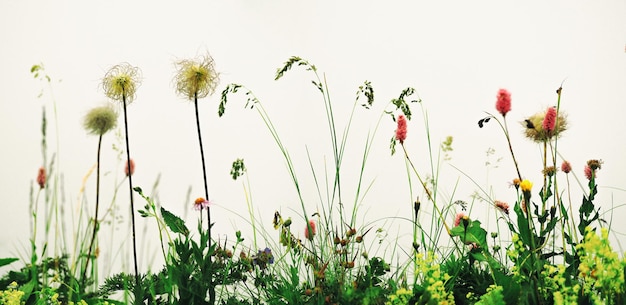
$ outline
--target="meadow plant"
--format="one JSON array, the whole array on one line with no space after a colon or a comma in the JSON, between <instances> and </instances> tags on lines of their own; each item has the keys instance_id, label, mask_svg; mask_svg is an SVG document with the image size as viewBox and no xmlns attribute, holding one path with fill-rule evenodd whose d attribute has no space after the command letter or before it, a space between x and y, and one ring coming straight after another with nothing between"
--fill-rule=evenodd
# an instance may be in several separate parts
<instances>
[{"instance_id":1,"label":"meadow plant","mask_svg":"<svg viewBox=\"0 0 626 305\"><path fill-rule=\"evenodd\" d=\"M92 259L92 254L93 248L99 228L99 221L98 217L100 192L100 160L102 139L103 135L115 127L117 122L117 115L111 107L107 106L93 108L87 114L84 121L84 126L88 133L93 134L98 136L97 159L96 164L97 168L96 175L96 190L95 211L93 221L93 232L89 246L82 275L82 280L85 281L89 263Z\"/></svg>"},{"instance_id":2,"label":"meadow plant","mask_svg":"<svg viewBox=\"0 0 626 305\"><path fill-rule=\"evenodd\" d=\"M128 125L127 105L133 102L135 98L137 89L141 82L141 76L139 68L134 67L127 63L124 63L111 67L102 80L102 85L106 96L121 103L123 110L127 164L127 168L132 168L129 140ZM140 276L138 270L136 235L135 213L133 193L132 175L128 175L132 232L134 273L135 271L136 286L140 287ZM137 290L135 296L136 299L142 299Z\"/></svg>"},{"instance_id":3,"label":"meadow plant","mask_svg":"<svg viewBox=\"0 0 626 305\"><path fill-rule=\"evenodd\" d=\"M40 258L36 248L39 193L43 193L45 202L56 202L58 172L47 162L45 113L42 122L42 149L44 161L35 178L36 198L31 198L32 225L31 258L21 269L9 272L0 279L0 303L9 304L124 304L129 302L111 300L116 292L134 292L134 304L223 304L227 305L346 304L391 305L412 304L622 304L626 301L625 260L609 244L610 225L601 217L602 207L594 203L598 190L597 178L604 161L592 158L582 167L587 183L577 215L571 200L569 177L575 175L572 164L564 159L558 149L558 141L568 126L567 116L561 110L561 87L557 91L557 103L521 121L521 133L542 151L540 171L544 179L531 181L517 161L507 123L512 107L511 91L504 89L497 90L495 107L497 115L489 114L477 122L482 129L491 121L497 122L504 134L514 167L510 198L495 198L464 173L479 188L471 203L454 199L455 193L445 199L440 183L441 164L450 160L453 138L449 136L437 147L431 138L428 114L413 88L406 88L383 109L373 131L368 134L362 152L354 194L348 194L343 165L351 124L358 106L371 110L374 100L374 89L368 80L359 88L345 128L340 130L325 77L319 74L316 66L299 57L292 57L276 71L275 80L281 79L295 66L312 73L312 85L322 96L332 156L331 171L324 166L324 178L319 174L308 151L307 156L318 197L314 208L304 189L292 158L262 103L250 90L240 84L228 84L222 92L217 115L224 116L229 96L242 91L247 99L244 108L256 109L284 158L301 209L291 218L275 211L272 223L276 233L265 230L264 221L258 221L254 212L249 180L243 185L250 219L245 220L253 229L253 245L247 247L242 232L236 231L233 238L213 239L210 208L214 205L209 195L198 105L198 100L214 93L220 80L212 58L207 55L198 59L178 61L174 81L177 94L194 102L205 195L189 201L187 208L198 212L197 230L192 233L185 221L163 207L156 198L145 195L140 187L133 187L132 180L135 164L130 157L126 106L134 100L140 78L138 69L127 64L115 66L104 77L102 85L107 96L123 105L125 128L126 157L124 171L130 187L134 274L122 272L108 277L95 293L86 288L97 281L97 232L105 217L99 217L100 177L100 148L103 135L115 127L117 116L110 107L98 107L87 114L84 125L88 132L99 136L97 156L95 213L87 225L92 230L72 229L86 231L72 264L67 250L48 258L47 241L53 217L59 225L58 205L47 205L44 212L45 240ZM411 245L399 241L381 255L373 247L387 238L377 223L383 219L362 223L358 221L359 209L371 187L364 182L366 165L382 118L389 116L395 125L390 145L392 155L400 144L409 187L411 216L395 218L409 223L412 231ZM165 266L156 273L138 274L133 197L134 192L145 200L145 204L138 214L155 220ZM406 147L417 138L412 131L412 104L421 106L428 156L418 160L430 164L430 172L426 175ZM480 218L473 215L471 207L475 202L487 202L497 216L497 231L488 234ZM237 159L232 165L230 176L234 179L242 178L254 166ZM0 266L9 265L17 258L0 259ZM413 177L417 178L419 197L414 194ZM204 209L207 214L207 226L202 225ZM75 233L77 244L82 235ZM42 73L41 67L30 72Z\"/></svg>"}]
</instances>

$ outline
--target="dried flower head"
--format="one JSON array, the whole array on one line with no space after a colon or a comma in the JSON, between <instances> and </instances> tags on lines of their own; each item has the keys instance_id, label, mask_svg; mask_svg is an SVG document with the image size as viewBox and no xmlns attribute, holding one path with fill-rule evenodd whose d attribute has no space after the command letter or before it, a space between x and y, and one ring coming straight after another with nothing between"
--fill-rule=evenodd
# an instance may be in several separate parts
<instances>
[{"instance_id":1,"label":"dried flower head","mask_svg":"<svg viewBox=\"0 0 626 305\"><path fill-rule=\"evenodd\" d=\"M587 161L587 165L593 170L601 169L601 166L603 162L602 160L592 159Z\"/></svg>"},{"instance_id":2,"label":"dried flower head","mask_svg":"<svg viewBox=\"0 0 626 305\"><path fill-rule=\"evenodd\" d=\"M407 134L407 124L406 117L402 114L398 116L397 121L396 138L401 144L405 141Z\"/></svg>"},{"instance_id":3,"label":"dried flower head","mask_svg":"<svg viewBox=\"0 0 626 305\"><path fill-rule=\"evenodd\" d=\"M517 191L518 188L519 190L519 188L521 181L519 178L514 178L511 183L511 185L515 187Z\"/></svg>"},{"instance_id":4,"label":"dried flower head","mask_svg":"<svg viewBox=\"0 0 626 305\"><path fill-rule=\"evenodd\" d=\"M533 115L521 123L525 126L525 134L527 138L536 142L544 142L556 136L558 137L561 133L567 129L567 120L565 115L560 112L557 114L555 108L551 107L545 112L540 112Z\"/></svg>"},{"instance_id":5,"label":"dried flower head","mask_svg":"<svg viewBox=\"0 0 626 305\"><path fill-rule=\"evenodd\" d=\"M115 127L117 123L117 114L113 108L109 106L102 106L100 107L96 107L90 110L87 114L84 119L83 125L86 130L91 134L100 135L104 134Z\"/></svg>"},{"instance_id":6,"label":"dried flower head","mask_svg":"<svg viewBox=\"0 0 626 305\"><path fill-rule=\"evenodd\" d=\"M310 240L313 240L313 238L316 234L316 224L314 220L309 220L307 226L305 226L304 234L306 239Z\"/></svg>"},{"instance_id":7,"label":"dried flower head","mask_svg":"<svg viewBox=\"0 0 626 305\"><path fill-rule=\"evenodd\" d=\"M195 98L203 98L215 92L215 90L219 82L219 75L215 70L215 64L213 58L208 54L196 60L181 60L176 63L177 73L174 79L177 93L178 93L191 100Z\"/></svg>"},{"instance_id":8,"label":"dried flower head","mask_svg":"<svg viewBox=\"0 0 626 305\"><path fill-rule=\"evenodd\" d=\"M508 215L509 213L509 205L505 202L501 202L503 201L496 200L495 202L495 206L504 213Z\"/></svg>"},{"instance_id":9,"label":"dried flower head","mask_svg":"<svg viewBox=\"0 0 626 305\"><path fill-rule=\"evenodd\" d=\"M567 173L571 172L571 164L567 161L563 161L562 166L561 164L561 169L564 173L569 174Z\"/></svg>"},{"instance_id":10,"label":"dried flower head","mask_svg":"<svg viewBox=\"0 0 626 305\"><path fill-rule=\"evenodd\" d=\"M504 116L511 110L511 97L510 92L505 89L501 89L498 91L496 105L496 110Z\"/></svg>"},{"instance_id":11,"label":"dried flower head","mask_svg":"<svg viewBox=\"0 0 626 305\"><path fill-rule=\"evenodd\" d=\"M125 166L124 171L126 176L129 176L134 174L135 168L135 163L133 159L129 159L128 162L125 162ZM129 166L129 162L130 164L130 169Z\"/></svg>"},{"instance_id":12,"label":"dried flower head","mask_svg":"<svg viewBox=\"0 0 626 305\"><path fill-rule=\"evenodd\" d=\"M109 71L108 71L103 79L102 85L107 96L112 99L118 101L123 101L130 103L134 100L137 88L141 82L140 70L136 67L134 67L127 63L123 63L112 67Z\"/></svg>"},{"instance_id":13,"label":"dried flower head","mask_svg":"<svg viewBox=\"0 0 626 305\"><path fill-rule=\"evenodd\" d=\"M45 188L46 180L46 171L44 167L40 167L38 171L37 180L37 182L41 189Z\"/></svg>"},{"instance_id":14,"label":"dried flower head","mask_svg":"<svg viewBox=\"0 0 626 305\"><path fill-rule=\"evenodd\" d=\"M550 177L551 177L556 173L557 169L553 166L547 166L547 167L543 169L542 173L547 176Z\"/></svg>"}]
</instances>

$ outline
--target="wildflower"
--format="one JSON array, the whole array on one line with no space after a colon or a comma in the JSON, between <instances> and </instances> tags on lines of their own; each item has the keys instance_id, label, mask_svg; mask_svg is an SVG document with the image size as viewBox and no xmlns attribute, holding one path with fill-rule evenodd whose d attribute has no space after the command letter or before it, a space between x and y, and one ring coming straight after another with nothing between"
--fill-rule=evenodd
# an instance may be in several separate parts
<instances>
[{"instance_id":1,"label":"wildflower","mask_svg":"<svg viewBox=\"0 0 626 305\"><path fill-rule=\"evenodd\" d=\"M520 179L517 178L513 179L512 183L510 184L516 188L516 190L519 189L519 188L521 181Z\"/></svg>"},{"instance_id":2,"label":"wildflower","mask_svg":"<svg viewBox=\"0 0 626 305\"><path fill-rule=\"evenodd\" d=\"M396 139L402 144L406 138L407 134L407 124L406 117L402 114L398 116L397 120Z\"/></svg>"},{"instance_id":3,"label":"wildflower","mask_svg":"<svg viewBox=\"0 0 626 305\"><path fill-rule=\"evenodd\" d=\"M314 221L315 220L310 220L309 219L308 224L305 228L304 232L305 238L310 239L308 240L313 240L313 238L316 234L316 225Z\"/></svg>"},{"instance_id":4,"label":"wildflower","mask_svg":"<svg viewBox=\"0 0 626 305\"><path fill-rule=\"evenodd\" d=\"M529 180L525 179L522 182L521 180L520 186L523 192L530 192L533 184Z\"/></svg>"},{"instance_id":5,"label":"wildflower","mask_svg":"<svg viewBox=\"0 0 626 305\"><path fill-rule=\"evenodd\" d=\"M603 162L604 161L593 159L587 161L587 165L593 170L601 169L601 165Z\"/></svg>"},{"instance_id":6,"label":"wildflower","mask_svg":"<svg viewBox=\"0 0 626 305\"><path fill-rule=\"evenodd\" d=\"M553 166L548 166L542 170L543 174L549 177L551 177L556 173L557 169Z\"/></svg>"},{"instance_id":7,"label":"wildflower","mask_svg":"<svg viewBox=\"0 0 626 305\"><path fill-rule=\"evenodd\" d=\"M207 208L210 206L211 202L201 197L198 197L194 202L194 207L193 205L194 210L200 211L205 208Z\"/></svg>"},{"instance_id":8,"label":"wildflower","mask_svg":"<svg viewBox=\"0 0 626 305\"><path fill-rule=\"evenodd\" d=\"M584 169L584 173L587 179L590 180L594 177L595 177L595 171L591 169L591 167L587 165L586 165Z\"/></svg>"},{"instance_id":9,"label":"wildflower","mask_svg":"<svg viewBox=\"0 0 626 305\"><path fill-rule=\"evenodd\" d=\"M556 119L557 115L555 107L549 107L547 110L543 120L542 125L543 129L549 134L551 134L554 130L556 126Z\"/></svg>"},{"instance_id":10,"label":"wildflower","mask_svg":"<svg viewBox=\"0 0 626 305\"><path fill-rule=\"evenodd\" d=\"M176 87L176 92L191 100L195 98L203 98L214 92L219 82L219 76L215 69L215 64L213 58L208 54L196 60L182 60L176 63L176 66L178 70L174 80Z\"/></svg>"},{"instance_id":11,"label":"wildflower","mask_svg":"<svg viewBox=\"0 0 626 305\"><path fill-rule=\"evenodd\" d=\"M104 106L100 107L97 107L90 110L85 117L83 124L84 128L91 134L98 135L102 135L104 134L116 126L117 122L117 113L109 106Z\"/></svg>"},{"instance_id":12,"label":"wildflower","mask_svg":"<svg viewBox=\"0 0 626 305\"><path fill-rule=\"evenodd\" d=\"M460 225L462 219L463 219L467 216L464 213L460 212L458 213L457 213L455 218L454 225L455 227Z\"/></svg>"},{"instance_id":13,"label":"wildflower","mask_svg":"<svg viewBox=\"0 0 626 305\"><path fill-rule=\"evenodd\" d=\"M567 161L563 161L562 166L561 164L561 169L564 173L568 174L571 170L571 164Z\"/></svg>"},{"instance_id":14,"label":"wildflower","mask_svg":"<svg viewBox=\"0 0 626 305\"><path fill-rule=\"evenodd\" d=\"M107 96L111 99L130 103L134 100L136 89L140 84L140 70L136 67L134 67L127 63L123 63L115 66L110 69L104 77L102 85Z\"/></svg>"},{"instance_id":15,"label":"wildflower","mask_svg":"<svg viewBox=\"0 0 626 305\"><path fill-rule=\"evenodd\" d=\"M128 162L125 162L125 167L124 171L126 176L129 176L134 174L135 168L135 163L133 159L129 159ZM130 163L130 167L129 169L129 165Z\"/></svg>"},{"instance_id":16,"label":"wildflower","mask_svg":"<svg viewBox=\"0 0 626 305\"><path fill-rule=\"evenodd\" d=\"M509 205L505 202L500 201L496 200L495 202L495 206L503 212L508 215L509 213Z\"/></svg>"},{"instance_id":17,"label":"wildflower","mask_svg":"<svg viewBox=\"0 0 626 305\"><path fill-rule=\"evenodd\" d=\"M270 248L267 247L263 250L259 250L257 254L253 259L253 265L257 265L262 269L266 269L268 264L273 264L274 262L274 257Z\"/></svg>"},{"instance_id":18,"label":"wildflower","mask_svg":"<svg viewBox=\"0 0 626 305\"><path fill-rule=\"evenodd\" d=\"M37 182L41 189L45 188L46 180L46 171L44 167L40 167L38 171L37 180Z\"/></svg>"},{"instance_id":19,"label":"wildflower","mask_svg":"<svg viewBox=\"0 0 626 305\"><path fill-rule=\"evenodd\" d=\"M501 113L504 117L511 109L511 97L510 92L505 89L500 89L498 92L496 106L497 111Z\"/></svg>"}]
</instances>

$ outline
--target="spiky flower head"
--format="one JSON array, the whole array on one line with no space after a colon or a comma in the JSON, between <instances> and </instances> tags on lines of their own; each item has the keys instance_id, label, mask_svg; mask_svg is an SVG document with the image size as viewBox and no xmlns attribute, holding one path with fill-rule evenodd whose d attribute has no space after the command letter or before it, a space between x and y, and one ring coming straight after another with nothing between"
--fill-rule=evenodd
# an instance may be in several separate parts
<instances>
[{"instance_id":1,"label":"spiky flower head","mask_svg":"<svg viewBox=\"0 0 626 305\"><path fill-rule=\"evenodd\" d=\"M38 171L37 180L37 182L41 189L45 188L46 182L46 171L44 167L40 167Z\"/></svg>"},{"instance_id":2,"label":"spiky flower head","mask_svg":"<svg viewBox=\"0 0 626 305\"><path fill-rule=\"evenodd\" d=\"M114 100L130 103L134 100L137 88L141 83L141 74L138 67L134 67L127 63L123 63L112 67L112 68L108 71L103 79L102 85L104 89L106 96Z\"/></svg>"},{"instance_id":3,"label":"spiky flower head","mask_svg":"<svg viewBox=\"0 0 626 305\"><path fill-rule=\"evenodd\" d=\"M407 121L405 116L401 114L401 115L398 116L397 121L397 126L395 138L402 144L405 140L407 135Z\"/></svg>"},{"instance_id":4,"label":"spiky flower head","mask_svg":"<svg viewBox=\"0 0 626 305\"><path fill-rule=\"evenodd\" d=\"M570 162L566 161L563 161L562 166L561 164L561 169L564 173L568 174L571 170L572 169L571 166Z\"/></svg>"},{"instance_id":5,"label":"spiky flower head","mask_svg":"<svg viewBox=\"0 0 626 305\"><path fill-rule=\"evenodd\" d=\"M505 89L501 89L498 91L496 105L496 110L504 116L511 110L511 95L509 91Z\"/></svg>"},{"instance_id":6,"label":"spiky flower head","mask_svg":"<svg viewBox=\"0 0 626 305\"><path fill-rule=\"evenodd\" d=\"M113 108L109 106L102 106L100 107L96 107L90 110L86 115L84 119L83 125L87 132L91 134L98 135L102 135L115 127L117 123L117 114Z\"/></svg>"},{"instance_id":7,"label":"spiky flower head","mask_svg":"<svg viewBox=\"0 0 626 305\"><path fill-rule=\"evenodd\" d=\"M567 129L567 120L565 115L560 112L557 114L554 108L550 106L547 111L534 114L523 122L522 123L525 127L525 134L527 138L536 142L543 142L549 140L553 137L558 137L561 133Z\"/></svg>"},{"instance_id":8,"label":"spiky flower head","mask_svg":"<svg viewBox=\"0 0 626 305\"><path fill-rule=\"evenodd\" d=\"M203 98L211 94L213 94L219 82L219 75L215 69L215 64L213 58L207 54L198 59L190 60L183 60L176 62L177 72L174 80L175 82L177 93L191 100L195 98Z\"/></svg>"}]
</instances>

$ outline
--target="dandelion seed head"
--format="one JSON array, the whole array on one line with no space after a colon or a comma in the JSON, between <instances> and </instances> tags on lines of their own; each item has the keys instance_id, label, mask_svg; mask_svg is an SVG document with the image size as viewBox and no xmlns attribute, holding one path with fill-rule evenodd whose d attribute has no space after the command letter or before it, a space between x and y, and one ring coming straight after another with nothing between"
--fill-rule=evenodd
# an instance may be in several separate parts
<instances>
[{"instance_id":1,"label":"dandelion seed head","mask_svg":"<svg viewBox=\"0 0 626 305\"><path fill-rule=\"evenodd\" d=\"M102 135L115 127L117 123L117 114L112 107L108 106L102 106L100 107L96 107L90 110L86 115L84 119L83 125L87 132L91 134L98 135Z\"/></svg>"},{"instance_id":2,"label":"dandelion seed head","mask_svg":"<svg viewBox=\"0 0 626 305\"><path fill-rule=\"evenodd\" d=\"M174 79L177 93L191 100L195 98L203 98L214 93L219 81L219 75L215 69L215 64L213 59L210 55L206 55L198 59L192 60L183 60L176 62L177 72Z\"/></svg>"},{"instance_id":3,"label":"dandelion seed head","mask_svg":"<svg viewBox=\"0 0 626 305\"><path fill-rule=\"evenodd\" d=\"M134 100L137 88L141 82L140 68L134 67L127 63L123 63L112 67L109 71L108 71L103 79L102 84L106 96L117 101L125 101L130 104Z\"/></svg>"}]
</instances>

